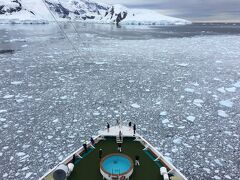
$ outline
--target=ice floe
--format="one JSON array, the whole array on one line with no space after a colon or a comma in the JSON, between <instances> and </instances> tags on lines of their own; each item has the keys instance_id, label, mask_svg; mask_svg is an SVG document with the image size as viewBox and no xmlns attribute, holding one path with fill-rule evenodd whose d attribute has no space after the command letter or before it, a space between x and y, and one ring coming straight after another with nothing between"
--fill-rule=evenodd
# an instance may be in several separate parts
<instances>
[{"instance_id":1,"label":"ice floe","mask_svg":"<svg viewBox=\"0 0 240 180\"><path fill-rule=\"evenodd\" d=\"M136 103L132 104L131 103L131 107L136 108L141 108L139 107L141 106Z\"/></svg>"},{"instance_id":2,"label":"ice floe","mask_svg":"<svg viewBox=\"0 0 240 180\"><path fill-rule=\"evenodd\" d=\"M166 116L167 115L167 111L162 111L161 113L160 111L160 116Z\"/></svg>"},{"instance_id":3,"label":"ice floe","mask_svg":"<svg viewBox=\"0 0 240 180\"><path fill-rule=\"evenodd\" d=\"M229 87L231 88L226 88L225 87L226 91L231 92L236 92L236 87Z\"/></svg>"},{"instance_id":4,"label":"ice floe","mask_svg":"<svg viewBox=\"0 0 240 180\"><path fill-rule=\"evenodd\" d=\"M185 88L184 91L191 93L193 93L195 90L191 88Z\"/></svg>"},{"instance_id":5,"label":"ice floe","mask_svg":"<svg viewBox=\"0 0 240 180\"><path fill-rule=\"evenodd\" d=\"M224 117L225 118L230 116L226 113L226 112L222 110L218 110L218 116Z\"/></svg>"},{"instance_id":6,"label":"ice floe","mask_svg":"<svg viewBox=\"0 0 240 180\"><path fill-rule=\"evenodd\" d=\"M195 122L193 121L197 118L193 116L188 116L186 119L191 122Z\"/></svg>"},{"instance_id":7,"label":"ice floe","mask_svg":"<svg viewBox=\"0 0 240 180\"><path fill-rule=\"evenodd\" d=\"M229 100L221 100L223 101L219 101L219 102L222 106L229 107L229 108L233 107L233 102Z\"/></svg>"},{"instance_id":8,"label":"ice floe","mask_svg":"<svg viewBox=\"0 0 240 180\"><path fill-rule=\"evenodd\" d=\"M204 103L204 101L200 99L194 99L193 104L199 107L202 107L202 103Z\"/></svg>"},{"instance_id":9,"label":"ice floe","mask_svg":"<svg viewBox=\"0 0 240 180\"><path fill-rule=\"evenodd\" d=\"M19 85L23 83L23 81L14 81L10 83L13 85Z\"/></svg>"}]
</instances>

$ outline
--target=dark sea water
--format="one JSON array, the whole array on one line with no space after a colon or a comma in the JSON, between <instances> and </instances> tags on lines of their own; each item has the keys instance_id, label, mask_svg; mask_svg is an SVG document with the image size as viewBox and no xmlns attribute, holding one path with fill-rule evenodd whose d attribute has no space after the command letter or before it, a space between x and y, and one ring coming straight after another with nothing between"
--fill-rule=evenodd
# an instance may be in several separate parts
<instances>
[{"instance_id":1,"label":"dark sea water","mask_svg":"<svg viewBox=\"0 0 240 180\"><path fill-rule=\"evenodd\" d=\"M240 24L195 24L183 26L155 27L133 26L123 26L119 28L110 25L76 24L77 34L70 23L61 24L67 35L61 32L56 24L40 25L0 25L0 179L37 179L81 145L84 140L94 135L109 122L114 125L119 116L119 101L123 101L123 123L131 121L137 124L138 131L190 179L240 179L239 170L240 84Z\"/></svg>"}]
</instances>

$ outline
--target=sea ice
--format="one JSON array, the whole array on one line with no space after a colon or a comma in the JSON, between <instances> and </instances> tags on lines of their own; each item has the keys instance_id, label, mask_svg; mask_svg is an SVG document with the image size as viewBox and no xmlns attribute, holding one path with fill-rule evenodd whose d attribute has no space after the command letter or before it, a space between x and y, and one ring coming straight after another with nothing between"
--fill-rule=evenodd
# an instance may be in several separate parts
<instances>
[{"instance_id":1,"label":"sea ice","mask_svg":"<svg viewBox=\"0 0 240 180\"><path fill-rule=\"evenodd\" d=\"M232 85L238 88L240 88L240 81L239 81L234 84Z\"/></svg>"},{"instance_id":2,"label":"sea ice","mask_svg":"<svg viewBox=\"0 0 240 180\"><path fill-rule=\"evenodd\" d=\"M192 93L196 90L189 88L185 88L184 91Z\"/></svg>"},{"instance_id":3,"label":"sea ice","mask_svg":"<svg viewBox=\"0 0 240 180\"><path fill-rule=\"evenodd\" d=\"M14 81L10 83L13 85L19 85L23 83L22 81Z\"/></svg>"},{"instance_id":4,"label":"sea ice","mask_svg":"<svg viewBox=\"0 0 240 180\"><path fill-rule=\"evenodd\" d=\"M97 116L101 114L97 111L94 111L93 114L95 116Z\"/></svg>"},{"instance_id":5,"label":"sea ice","mask_svg":"<svg viewBox=\"0 0 240 180\"><path fill-rule=\"evenodd\" d=\"M208 173L211 173L211 170L208 168L204 168L202 169Z\"/></svg>"},{"instance_id":6,"label":"sea ice","mask_svg":"<svg viewBox=\"0 0 240 180\"><path fill-rule=\"evenodd\" d=\"M8 111L6 110L2 109L4 110L0 110L0 113L6 113Z\"/></svg>"},{"instance_id":7,"label":"sea ice","mask_svg":"<svg viewBox=\"0 0 240 180\"><path fill-rule=\"evenodd\" d=\"M204 101L200 99L194 99L193 104L199 107L202 107L202 103L204 103Z\"/></svg>"},{"instance_id":8,"label":"sea ice","mask_svg":"<svg viewBox=\"0 0 240 180\"><path fill-rule=\"evenodd\" d=\"M67 99L67 96L61 96L60 99L65 100Z\"/></svg>"},{"instance_id":9,"label":"sea ice","mask_svg":"<svg viewBox=\"0 0 240 180\"><path fill-rule=\"evenodd\" d=\"M220 87L222 88L219 88L216 90L222 93L225 93L226 92L224 87Z\"/></svg>"},{"instance_id":10,"label":"sea ice","mask_svg":"<svg viewBox=\"0 0 240 180\"><path fill-rule=\"evenodd\" d=\"M135 103L131 105L131 107L136 108L141 108L139 107L141 106L136 103Z\"/></svg>"},{"instance_id":11,"label":"sea ice","mask_svg":"<svg viewBox=\"0 0 240 180\"><path fill-rule=\"evenodd\" d=\"M187 119L188 121L193 122L194 122L195 118L194 116L188 116Z\"/></svg>"},{"instance_id":12,"label":"sea ice","mask_svg":"<svg viewBox=\"0 0 240 180\"><path fill-rule=\"evenodd\" d=\"M236 92L236 87L229 87L231 88L226 88L226 91L231 92Z\"/></svg>"},{"instance_id":13,"label":"sea ice","mask_svg":"<svg viewBox=\"0 0 240 180\"><path fill-rule=\"evenodd\" d=\"M32 174L32 172L28 172L25 177L25 179L28 179Z\"/></svg>"},{"instance_id":14,"label":"sea ice","mask_svg":"<svg viewBox=\"0 0 240 180\"><path fill-rule=\"evenodd\" d=\"M160 116L166 116L167 114L167 112L166 111L162 111L161 113L160 111Z\"/></svg>"},{"instance_id":15,"label":"sea ice","mask_svg":"<svg viewBox=\"0 0 240 180\"><path fill-rule=\"evenodd\" d=\"M231 108L233 106L233 102L232 102L229 100L223 100L219 102L222 106L225 106Z\"/></svg>"},{"instance_id":16,"label":"sea ice","mask_svg":"<svg viewBox=\"0 0 240 180\"><path fill-rule=\"evenodd\" d=\"M2 122L5 122L7 120L4 118L0 118L1 123Z\"/></svg>"},{"instance_id":17,"label":"sea ice","mask_svg":"<svg viewBox=\"0 0 240 180\"><path fill-rule=\"evenodd\" d=\"M8 95L10 94L6 95L2 98L7 99L14 97L14 95Z\"/></svg>"},{"instance_id":18,"label":"sea ice","mask_svg":"<svg viewBox=\"0 0 240 180\"><path fill-rule=\"evenodd\" d=\"M226 112L222 110L218 110L218 115L222 117L229 117L229 116Z\"/></svg>"},{"instance_id":19,"label":"sea ice","mask_svg":"<svg viewBox=\"0 0 240 180\"><path fill-rule=\"evenodd\" d=\"M165 124L171 122L167 119L165 119L161 121L163 122L161 123Z\"/></svg>"},{"instance_id":20,"label":"sea ice","mask_svg":"<svg viewBox=\"0 0 240 180\"><path fill-rule=\"evenodd\" d=\"M190 64L186 63L180 63L176 65L178 65L178 66L182 67L186 67Z\"/></svg>"},{"instance_id":21,"label":"sea ice","mask_svg":"<svg viewBox=\"0 0 240 180\"><path fill-rule=\"evenodd\" d=\"M227 179L232 179L231 176L227 175L223 176Z\"/></svg>"},{"instance_id":22,"label":"sea ice","mask_svg":"<svg viewBox=\"0 0 240 180\"><path fill-rule=\"evenodd\" d=\"M213 178L217 180L221 180L221 177L220 177L216 175L213 177Z\"/></svg>"},{"instance_id":23,"label":"sea ice","mask_svg":"<svg viewBox=\"0 0 240 180\"><path fill-rule=\"evenodd\" d=\"M16 153L17 156L23 156L27 153L21 152Z\"/></svg>"},{"instance_id":24,"label":"sea ice","mask_svg":"<svg viewBox=\"0 0 240 180\"><path fill-rule=\"evenodd\" d=\"M177 138L173 140L173 143L178 145L181 144L182 140L181 138Z\"/></svg>"}]
</instances>

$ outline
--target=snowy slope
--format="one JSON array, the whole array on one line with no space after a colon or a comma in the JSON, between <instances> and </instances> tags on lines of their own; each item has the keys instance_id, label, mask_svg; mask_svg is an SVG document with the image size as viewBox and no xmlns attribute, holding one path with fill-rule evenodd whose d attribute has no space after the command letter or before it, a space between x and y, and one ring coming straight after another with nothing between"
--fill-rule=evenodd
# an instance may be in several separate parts
<instances>
[{"instance_id":1,"label":"snowy slope","mask_svg":"<svg viewBox=\"0 0 240 180\"><path fill-rule=\"evenodd\" d=\"M163 25L176 24L187 24L191 22L185 20L162 15L154 11L147 10L143 9L128 9L127 7L120 5L110 5L102 3L92 1L88 0L44 0L44 2L41 0L0 0L0 23L46 23L54 20L50 13L48 10L48 7L50 10L59 21L67 21L71 20L92 22L101 23L131 24Z\"/></svg>"}]
</instances>

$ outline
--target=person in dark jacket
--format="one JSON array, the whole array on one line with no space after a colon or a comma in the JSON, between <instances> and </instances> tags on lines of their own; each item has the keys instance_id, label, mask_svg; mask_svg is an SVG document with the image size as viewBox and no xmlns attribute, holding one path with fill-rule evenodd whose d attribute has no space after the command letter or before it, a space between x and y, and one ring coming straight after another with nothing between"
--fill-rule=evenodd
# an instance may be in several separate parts
<instances>
[{"instance_id":1,"label":"person in dark jacket","mask_svg":"<svg viewBox=\"0 0 240 180\"><path fill-rule=\"evenodd\" d=\"M134 124L133 126L134 136L136 132L136 124Z\"/></svg>"},{"instance_id":2,"label":"person in dark jacket","mask_svg":"<svg viewBox=\"0 0 240 180\"><path fill-rule=\"evenodd\" d=\"M131 130L132 122L129 122L128 126L129 124L129 130Z\"/></svg>"},{"instance_id":3,"label":"person in dark jacket","mask_svg":"<svg viewBox=\"0 0 240 180\"><path fill-rule=\"evenodd\" d=\"M109 133L110 126L109 122L108 124L107 122L107 129Z\"/></svg>"},{"instance_id":4,"label":"person in dark jacket","mask_svg":"<svg viewBox=\"0 0 240 180\"><path fill-rule=\"evenodd\" d=\"M85 143L83 145L84 151L86 154L87 150L87 144Z\"/></svg>"},{"instance_id":5,"label":"person in dark jacket","mask_svg":"<svg viewBox=\"0 0 240 180\"><path fill-rule=\"evenodd\" d=\"M95 142L93 138L91 137L90 141L91 141L92 146L96 145L95 144Z\"/></svg>"},{"instance_id":6,"label":"person in dark jacket","mask_svg":"<svg viewBox=\"0 0 240 180\"><path fill-rule=\"evenodd\" d=\"M101 148L99 151L99 159L103 158L102 157L103 152Z\"/></svg>"}]
</instances>

